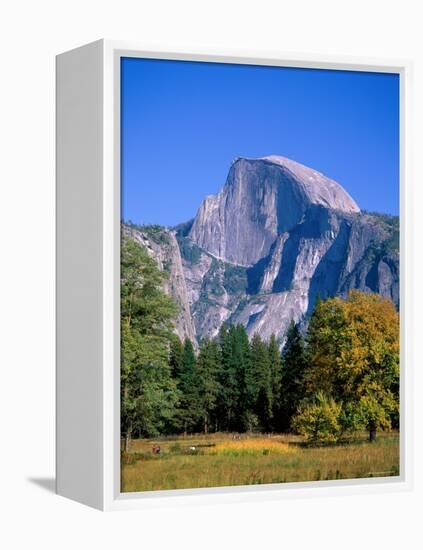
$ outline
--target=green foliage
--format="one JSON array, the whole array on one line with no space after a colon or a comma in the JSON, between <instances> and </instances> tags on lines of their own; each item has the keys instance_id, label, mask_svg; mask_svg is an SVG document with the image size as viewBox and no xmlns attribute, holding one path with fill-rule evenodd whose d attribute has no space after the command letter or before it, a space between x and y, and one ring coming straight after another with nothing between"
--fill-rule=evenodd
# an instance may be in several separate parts
<instances>
[{"instance_id":1,"label":"green foliage","mask_svg":"<svg viewBox=\"0 0 423 550\"><path fill-rule=\"evenodd\" d=\"M167 229L163 226L155 224L138 224L133 222L130 220L125 222L124 221L124 225L132 229L139 231L143 233L150 239L157 244L162 245L170 244L169 238L167 233Z\"/></svg>"},{"instance_id":2,"label":"green foliage","mask_svg":"<svg viewBox=\"0 0 423 550\"><path fill-rule=\"evenodd\" d=\"M228 293L233 294L241 293L245 292L248 283L247 278L247 273L246 268L239 266L234 266L229 264L225 264L225 268L224 275L223 285Z\"/></svg>"},{"instance_id":3,"label":"green foliage","mask_svg":"<svg viewBox=\"0 0 423 550\"><path fill-rule=\"evenodd\" d=\"M251 391L254 401L254 408L259 420L260 425L265 431L269 431L273 415L273 398L272 375L268 349L267 344L256 334L253 338L251 344L251 369L253 376L251 383Z\"/></svg>"},{"instance_id":4,"label":"green foliage","mask_svg":"<svg viewBox=\"0 0 423 550\"><path fill-rule=\"evenodd\" d=\"M175 382L172 380L167 362L167 354L162 341L155 336L143 336L125 326L122 335L122 373L121 416L123 431L130 436L133 432L147 436L156 436L163 432L168 422L172 419L178 398Z\"/></svg>"},{"instance_id":5,"label":"green foliage","mask_svg":"<svg viewBox=\"0 0 423 550\"><path fill-rule=\"evenodd\" d=\"M180 427L184 433L195 430L198 425L202 414L201 393L201 381L200 374L197 368L195 354L192 342L187 338L184 343L181 363L179 370L176 371L176 380L178 389L180 393L180 402L175 415L175 428Z\"/></svg>"},{"instance_id":6,"label":"green foliage","mask_svg":"<svg viewBox=\"0 0 423 550\"><path fill-rule=\"evenodd\" d=\"M254 336L250 344L244 325L240 325L227 327L222 324L218 340L220 351L220 366L217 372L217 379L220 385L217 402L217 424L220 430L250 431L259 427L263 430L269 431L273 429L274 415L277 405L280 389L280 369L281 365L279 349L276 338L272 337L268 343L264 342L258 335Z\"/></svg>"},{"instance_id":7,"label":"green foliage","mask_svg":"<svg viewBox=\"0 0 423 550\"><path fill-rule=\"evenodd\" d=\"M287 431L294 429L311 442L335 443L345 433L366 429L373 440L378 429L388 430L399 423L399 317L392 303L378 295L352 291L346 300L339 298L317 301L304 338L294 321L289 327L282 356L275 335L265 342L256 334L250 342L244 325L222 325L216 340L203 339L197 354L191 341L181 342L174 332L178 306L163 290L167 276L143 247L132 239L124 237L122 241L121 276L121 427L127 443L126 450L133 435L149 437L167 433L205 431ZM245 280L245 270L213 260L209 278L203 282L207 292L224 293L224 286L231 292L242 291ZM159 238L163 228L150 226L150 234Z\"/></svg>"},{"instance_id":8,"label":"green foliage","mask_svg":"<svg viewBox=\"0 0 423 550\"><path fill-rule=\"evenodd\" d=\"M246 412L248 411L250 402L250 390L248 386L249 376L251 369L251 353L249 339L245 327L241 324L234 326L232 325L229 330L229 337L231 341L231 356L232 368L235 370L238 389L238 401L236 405L234 422L233 425L235 429L243 431L249 428L246 417Z\"/></svg>"},{"instance_id":9,"label":"green foliage","mask_svg":"<svg viewBox=\"0 0 423 550\"><path fill-rule=\"evenodd\" d=\"M179 237L178 242L179 246L181 255L184 259L192 264L198 263L201 257L201 250L198 245L189 239L183 237Z\"/></svg>"},{"instance_id":10,"label":"green foliage","mask_svg":"<svg viewBox=\"0 0 423 550\"><path fill-rule=\"evenodd\" d=\"M208 433L212 422L217 420L215 415L217 408L219 395L221 391L221 386L218 378L221 362L221 354L218 342L205 339L201 342L197 365L198 372L200 379L200 398L204 432Z\"/></svg>"},{"instance_id":11,"label":"green foliage","mask_svg":"<svg viewBox=\"0 0 423 550\"><path fill-rule=\"evenodd\" d=\"M365 427L371 430L382 429L387 430L391 429L392 419L392 415L399 411L399 403L394 393L376 381L372 382L365 380L363 390L357 404L357 415L359 420L358 425Z\"/></svg>"},{"instance_id":12,"label":"green foliage","mask_svg":"<svg viewBox=\"0 0 423 550\"><path fill-rule=\"evenodd\" d=\"M220 430L225 429L229 429L234 415L238 398L238 391L236 369L232 357L232 337L230 337L229 332L225 324L222 324L219 333L218 341L220 346L221 360L221 367L217 377L220 384L220 391L218 397L218 415L220 419L218 426Z\"/></svg>"},{"instance_id":13,"label":"green foliage","mask_svg":"<svg viewBox=\"0 0 423 550\"><path fill-rule=\"evenodd\" d=\"M294 416L292 424L294 430L304 437L308 443L314 444L331 443L336 443L341 435L341 426L339 418L343 407L331 398L327 398L322 392L318 392L314 399L304 403L300 406L296 415Z\"/></svg>"},{"instance_id":14,"label":"green foliage","mask_svg":"<svg viewBox=\"0 0 423 550\"><path fill-rule=\"evenodd\" d=\"M142 225L140 229L145 234L154 242L159 245L166 245L170 244L169 237L164 227L159 225Z\"/></svg>"},{"instance_id":15,"label":"green foliage","mask_svg":"<svg viewBox=\"0 0 423 550\"><path fill-rule=\"evenodd\" d=\"M281 383L279 409L278 424L278 428L283 431L288 431L291 426L291 420L297 409L300 403L305 396L305 384L306 368L307 364L304 339L297 324L292 320L287 332L286 342L283 350L282 359Z\"/></svg>"},{"instance_id":16,"label":"green foliage","mask_svg":"<svg viewBox=\"0 0 423 550\"><path fill-rule=\"evenodd\" d=\"M373 246L373 251L377 254L384 256L385 255L394 255L399 253L399 239L400 225L399 216L392 215L373 212L363 212L362 215L371 216L376 223L388 234L385 240Z\"/></svg>"},{"instance_id":17,"label":"green foliage","mask_svg":"<svg viewBox=\"0 0 423 550\"><path fill-rule=\"evenodd\" d=\"M181 373L184 348L178 336L174 335L171 340L170 346L169 363L173 377L176 378L177 375L180 371Z\"/></svg>"},{"instance_id":18,"label":"green foliage","mask_svg":"<svg viewBox=\"0 0 423 550\"><path fill-rule=\"evenodd\" d=\"M306 377L306 391L308 397L312 397L319 390L338 399L343 390L338 377L337 362L348 341L348 326L342 301L339 297L324 301L318 301L311 317L307 333L307 348L306 359L308 366Z\"/></svg>"},{"instance_id":19,"label":"green foliage","mask_svg":"<svg viewBox=\"0 0 423 550\"><path fill-rule=\"evenodd\" d=\"M122 353L121 376L121 426L127 442L127 448L134 432L144 435L155 435L162 432L168 421L172 418L178 398L178 394L175 383L171 376L168 360L170 342L172 335L173 321L177 311L176 304L161 290L166 275L159 270L154 260L148 256L147 252L131 239L124 238L122 242L121 271L121 345Z\"/></svg>"},{"instance_id":20,"label":"green foliage","mask_svg":"<svg viewBox=\"0 0 423 550\"><path fill-rule=\"evenodd\" d=\"M278 423L277 417L280 410L280 401L282 382L282 362L279 344L274 334L272 334L268 343L268 352L270 367L271 386L272 398L272 418L271 427L276 430Z\"/></svg>"},{"instance_id":21,"label":"green foliage","mask_svg":"<svg viewBox=\"0 0 423 550\"><path fill-rule=\"evenodd\" d=\"M225 289L223 289L221 272L222 268L222 263L213 258L211 265L208 271L205 275L203 280L202 291L202 300L210 302L209 296L212 295L217 296L221 296L225 293Z\"/></svg>"},{"instance_id":22,"label":"green foliage","mask_svg":"<svg viewBox=\"0 0 423 550\"><path fill-rule=\"evenodd\" d=\"M351 290L347 300L333 298L318 304L311 320L308 332L308 348L307 352L309 364L306 379L306 392L308 396L315 395L317 391L323 391L337 402L342 403L343 411L341 417L343 431L352 431L363 427L368 429L372 439L377 429L389 429L399 409L399 317L392 302L378 295Z\"/></svg>"},{"instance_id":23,"label":"green foliage","mask_svg":"<svg viewBox=\"0 0 423 550\"><path fill-rule=\"evenodd\" d=\"M386 255L399 253L400 239L399 231L399 227L392 229L390 236L384 241L383 246L383 254Z\"/></svg>"},{"instance_id":24,"label":"green foliage","mask_svg":"<svg viewBox=\"0 0 423 550\"><path fill-rule=\"evenodd\" d=\"M242 325L235 326L231 325L228 329L224 323L220 330L218 341L219 341L221 357L221 367L218 378L221 388L219 394L218 401L219 419L220 417L219 429L240 430L244 430L248 428L247 424L248 420L245 413L248 409L249 402L248 375L250 365L249 346L248 338L245 329Z\"/></svg>"},{"instance_id":25,"label":"green foliage","mask_svg":"<svg viewBox=\"0 0 423 550\"><path fill-rule=\"evenodd\" d=\"M163 292L163 284L167 277L166 272L160 271L154 259L149 256L145 249L129 238L123 238L121 249L121 318L122 324L126 324L143 334L149 334L165 338L167 342L171 337L177 311L177 307L173 300Z\"/></svg>"}]
</instances>

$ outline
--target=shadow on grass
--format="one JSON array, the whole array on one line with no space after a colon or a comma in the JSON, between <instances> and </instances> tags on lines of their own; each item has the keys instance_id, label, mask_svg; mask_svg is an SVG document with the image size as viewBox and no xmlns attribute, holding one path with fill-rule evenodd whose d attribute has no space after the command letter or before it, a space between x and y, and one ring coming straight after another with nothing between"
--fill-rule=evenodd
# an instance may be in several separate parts
<instances>
[{"instance_id":1,"label":"shadow on grass","mask_svg":"<svg viewBox=\"0 0 423 550\"><path fill-rule=\"evenodd\" d=\"M335 448L348 446L352 446L363 445L369 442L358 439L353 440L347 439L345 440L340 440L335 443L330 443L308 442L304 441L298 442L288 442L288 446L291 446L295 448L318 449L325 448Z\"/></svg>"},{"instance_id":2,"label":"shadow on grass","mask_svg":"<svg viewBox=\"0 0 423 550\"><path fill-rule=\"evenodd\" d=\"M49 478L27 478L28 481L33 484L38 486L48 492L56 494L56 480L53 476Z\"/></svg>"},{"instance_id":3,"label":"shadow on grass","mask_svg":"<svg viewBox=\"0 0 423 550\"><path fill-rule=\"evenodd\" d=\"M362 446L370 444L377 446L378 445L395 444L396 442L395 435L394 437L384 436L386 437L381 436L372 442L368 438L360 437L341 438L335 443L325 443L301 441L294 441L288 442L288 446L299 448L308 448L312 449L323 448L331 448L353 446Z\"/></svg>"}]
</instances>

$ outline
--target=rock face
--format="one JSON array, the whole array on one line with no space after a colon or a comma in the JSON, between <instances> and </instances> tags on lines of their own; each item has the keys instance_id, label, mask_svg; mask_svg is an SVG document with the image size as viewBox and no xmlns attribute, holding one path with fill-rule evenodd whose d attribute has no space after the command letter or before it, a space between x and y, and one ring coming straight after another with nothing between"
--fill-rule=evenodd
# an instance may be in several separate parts
<instances>
[{"instance_id":1,"label":"rock face","mask_svg":"<svg viewBox=\"0 0 423 550\"><path fill-rule=\"evenodd\" d=\"M170 260L169 291L181 306L177 334L200 339L205 336L215 337L223 321L245 324L249 335L258 333L267 340L273 332L282 341L291 320L306 324L317 297L344 296L353 288L382 294L399 305L399 229L397 217L364 213L341 186L318 172L283 157L272 156L259 159L237 159L232 163L226 183L219 193L204 200L194 220L177 228L175 232L163 229L169 240L170 245L149 244L161 265Z\"/></svg>"},{"instance_id":2,"label":"rock face","mask_svg":"<svg viewBox=\"0 0 423 550\"><path fill-rule=\"evenodd\" d=\"M156 259L159 268L168 273L168 277L164 287L164 291L173 297L179 308L179 314L176 320L175 327L175 332L181 339L188 338L195 343L196 337L191 315L187 288L183 271L179 246L174 232L164 228L152 227L145 227L143 231L132 227L123 226L123 234L132 238L138 243L146 249L150 256Z\"/></svg>"},{"instance_id":3,"label":"rock face","mask_svg":"<svg viewBox=\"0 0 423 550\"><path fill-rule=\"evenodd\" d=\"M317 172L283 157L272 156L261 159L236 159L231 166L226 183L217 195L207 197L201 205L188 236L202 248L218 258L244 266L250 266L269 254L270 249L278 235L291 230L299 223L310 206L317 205L348 213L360 211L356 204L340 185Z\"/></svg>"}]
</instances>

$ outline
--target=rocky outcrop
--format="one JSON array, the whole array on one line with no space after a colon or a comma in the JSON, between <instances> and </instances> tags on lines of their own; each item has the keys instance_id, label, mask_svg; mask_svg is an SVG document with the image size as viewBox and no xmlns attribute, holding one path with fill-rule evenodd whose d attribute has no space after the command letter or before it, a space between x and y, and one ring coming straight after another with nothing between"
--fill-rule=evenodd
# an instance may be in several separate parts
<instances>
[{"instance_id":1,"label":"rocky outcrop","mask_svg":"<svg viewBox=\"0 0 423 550\"><path fill-rule=\"evenodd\" d=\"M266 340L273 333L282 341L291 320L305 324L313 309L317 297L345 296L351 288L383 294L399 306L399 229L397 217L361 212L358 206L341 186L318 172L283 157L267 157L260 159L236 159L231 166L226 183L219 193L204 200L195 219L171 231L161 229L168 242L164 245L141 232L140 243L149 247L162 266L169 262L170 275L168 290L180 304L181 312L178 321L178 334L191 338L214 337L224 321L244 324L250 336L258 332Z\"/></svg>"},{"instance_id":2,"label":"rocky outcrop","mask_svg":"<svg viewBox=\"0 0 423 550\"><path fill-rule=\"evenodd\" d=\"M147 250L147 251L157 262L160 269L168 273L168 277L164 285L164 291L174 299L178 306L179 312L175 325L175 332L181 339L188 338L195 343L196 335L192 319L190 308L190 302L187 287L182 265L182 261L179 246L174 232L167 229L155 226L148 226L138 229L124 225L123 228L123 234L132 238Z\"/></svg>"}]
</instances>

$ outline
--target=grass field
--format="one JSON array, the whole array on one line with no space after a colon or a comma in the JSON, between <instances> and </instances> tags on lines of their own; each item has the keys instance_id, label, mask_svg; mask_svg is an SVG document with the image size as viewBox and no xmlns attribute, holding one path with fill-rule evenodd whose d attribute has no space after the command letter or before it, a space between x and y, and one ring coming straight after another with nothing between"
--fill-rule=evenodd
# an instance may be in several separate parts
<instances>
[{"instance_id":1,"label":"grass field","mask_svg":"<svg viewBox=\"0 0 423 550\"><path fill-rule=\"evenodd\" d=\"M375 443L366 442L367 433L335 446L319 447L307 447L302 444L301 438L291 435L244 435L220 434L170 437L166 438L133 440L129 454L122 455L121 490L125 492L259 484L391 476L399 476L399 433L380 433ZM152 449L156 445L160 445L160 454L153 454Z\"/></svg>"}]
</instances>

